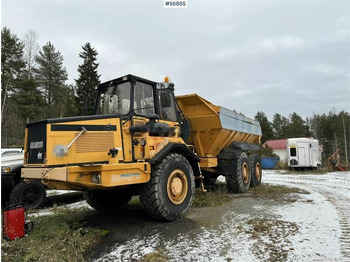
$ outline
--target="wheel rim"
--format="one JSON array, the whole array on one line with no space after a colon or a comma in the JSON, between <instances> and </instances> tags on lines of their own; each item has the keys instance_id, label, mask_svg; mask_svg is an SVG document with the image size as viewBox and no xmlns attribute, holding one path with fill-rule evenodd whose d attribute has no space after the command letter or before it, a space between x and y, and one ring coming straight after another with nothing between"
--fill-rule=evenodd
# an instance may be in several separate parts
<instances>
[{"instance_id":1,"label":"wheel rim","mask_svg":"<svg viewBox=\"0 0 350 262\"><path fill-rule=\"evenodd\" d=\"M169 198L171 202L177 205L183 203L187 195L188 189L188 183L186 175L182 170L176 169L170 175L167 182L167 193Z\"/></svg>"},{"instance_id":2,"label":"wheel rim","mask_svg":"<svg viewBox=\"0 0 350 262\"><path fill-rule=\"evenodd\" d=\"M242 174L244 183L246 183L246 185L249 181L249 168L247 163L243 163L242 168Z\"/></svg>"},{"instance_id":3,"label":"wheel rim","mask_svg":"<svg viewBox=\"0 0 350 262\"><path fill-rule=\"evenodd\" d=\"M29 207L34 206L34 205L38 200L39 196L40 198L40 193L38 189L36 188L27 188L23 193L22 197L23 205L28 208Z\"/></svg>"},{"instance_id":4,"label":"wheel rim","mask_svg":"<svg viewBox=\"0 0 350 262\"><path fill-rule=\"evenodd\" d=\"M257 163L255 167L255 175L258 181L260 180L261 176L261 167L260 163Z\"/></svg>"}]
</instances>

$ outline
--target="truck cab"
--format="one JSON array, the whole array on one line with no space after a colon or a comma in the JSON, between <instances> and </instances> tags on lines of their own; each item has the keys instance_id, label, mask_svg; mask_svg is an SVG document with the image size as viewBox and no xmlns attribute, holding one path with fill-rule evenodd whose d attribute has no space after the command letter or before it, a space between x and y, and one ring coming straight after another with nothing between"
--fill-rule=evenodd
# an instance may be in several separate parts
<instances>
[{"instance_id":1,"label":"truck cab","mask_svg":"<svg viewBox=\"0 0 350 262\"><path fill-rule=\"evenodd\" d=\"M160 83L155 82L132 75L128 75L104 83L98 86L98 92L95 109L95 114L97 115L116 114L122 116L122 120L131 120L134 116L143 117L153 117L158 116L157 118L168 121L178 122L178 116L176 111L176 107L174 93L174 84L166 82Z\"/></svg>"}]
</instances>

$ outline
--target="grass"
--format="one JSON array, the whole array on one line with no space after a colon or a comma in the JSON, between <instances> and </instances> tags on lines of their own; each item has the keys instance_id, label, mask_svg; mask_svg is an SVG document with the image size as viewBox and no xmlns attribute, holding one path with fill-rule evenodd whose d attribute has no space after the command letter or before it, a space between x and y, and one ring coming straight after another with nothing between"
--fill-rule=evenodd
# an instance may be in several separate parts
<instances>
[{"instance_id":1,"label":"grass","mask_svg":"<svg viewBox=\"0 0 350 262\"><path fill-rule=\"evenodd\" d=\"M288 169L288 167L287 162L283 161L281 161L279 160L276 165L274 169L280 170L284 170Z\"/></svg>"},{"instance_id":2,"label":"grass","mask_svg":"<svg viewBox=\"0 0 350 262\"><path fill-rule=\"evenodd\" d=\"M277 201L282 201L290 203L295 203L298 199L295 194L309 194L309 192L298 188L289 187L278 185L261 184L261 185L257 187L251 188L249 190L246 194L241 195L241 197L251 197L259 199L271 199Z\"/></svg>"},{"instance_id":3,"label":"grass","mask_svg":"<svg viewBox=\"0 0 350 262\"><path fill-rule=\"evenodd\" d=\"M81 220L84 214L71 214L61 214L30 219L34 224L34 229L30 232L28 236L12 241L7 241L3 240L1 244L1 257L3 261L85 261L83 254L88 251L96 244L97 244L104 235L108 234L108 231L97 228L89 227L83 223L77 221Z\"/></svg>"},{"instance_id":4,"label":"grass","mask_svg":"<svg viewBox=\"0 0 350 262\"><path fill-rule=\"evenodd\" d=\"M224 183L216 183L215 185L210 187L206 187L207 191L208 192L203 192L202 190L197 188L193 203L194 208L195 207L206 207L219 206L231 201L232 197L232 194L228 193L226 188L226 184Z\"/></svg>"},{"instance_id":5,"label":"grass","mask_svg":"<svg viewBox=\"0 0 350 262\"><path fill-rule=\"evenodd\" d=\"M259 186L250 188L248 192L252 193L255 196L267 196L267 197L271 196L287 194L309 194L307 191L297 188L283 186L281 185L276 185L262 184Z\"/></svg>"},{"instance_id":6,"label":"grass","mask_svg":"<svg viewBox=\"0 0 350 262\"><path fill-rule=\"evenodd\" d=\"M133 196L129 202L128 205L128 207L132 208L137 207L141 207L141 204L139 196Z\"/></svg>"},{"instance_id":7,"label":"grass","mask_svg":"<svg viewBox=\"0 0 350 262\"><path fill-rule=\"evenodd\" d=\"M145 255L143 258L141 258L140 262L167 262L168 260L168 258L162 249L158 248L156 251Z\"/></svg>"},{"instance_id":8,"label":"grass","mask_svg":"<svg viewBox=\"0 0 350 262\"><path fill-rule=\"evenodd\" d=\"M228 192L226 187L226 183L217 182L214 186L205 187L209 191L204 192L197 188L193 203L193 207L206 207L219 206L231 201L233 198L238 197L268 198L270 199L283 200L287 201L287 199L284 199L280 196L291 194L309 194L309 192L298 188L294 188L278 185L261 184L260 186L256 187L251 187L246 193L237 195ZM297 200L295 199L290 199L291 203Z\"/></svg>"},{"instance_id":9,"label":"grass","mask_svg":"<svg viewBox=\"0 0 350 262\"><path fill-rule=\"evenodd\" d=\"M224 204L228 202L232 199L232 194L228 193L226 189L226 184L224 183L218 183L214 185L216 186L206 187L207 191L208 192L203 192L201 189L197 188L195 194L193 202L193 206L196 207L206 207L219 206ZM141 206L139 196L133 196L128 205L129 208L140 208Z\"/></svg>"}]
</instances>

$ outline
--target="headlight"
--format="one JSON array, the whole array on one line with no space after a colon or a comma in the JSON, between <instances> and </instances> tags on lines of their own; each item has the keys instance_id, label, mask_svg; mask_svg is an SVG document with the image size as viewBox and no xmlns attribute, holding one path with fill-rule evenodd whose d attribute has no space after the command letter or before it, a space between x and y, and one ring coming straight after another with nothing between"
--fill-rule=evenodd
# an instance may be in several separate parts
<instances>
[{"instance_id":1,"label":"headlight","mask_svg":"<svg viewBox=\"0 0 350 262\"><path fill-rule=\"evenodd\" d=\"M92 173L91 176L91 181L92 183L96 183L100 184L101 182L101 177L100 173L96 172L97 173Z\"/></svg>"},{"instance_id":2,"label":"headlight","mask_svg":"<svg viewBox=\"0 0 350 262\"><path fill-rule=\"evenodd\" d=\"M140 141L140 145L143 146L147 145L146 144L146 141L143 137Z\"/></svg>"},{"instance_id":3,"label":"headlight","mask_svg":"<svg viewBox=\"0 0 350 262\"><path fill-rule=\"evenodd\" d=\"M11 168L8 166L1 166L1 172L4 173L10 173L11 172Z\"/></svg>"}]
</instances>

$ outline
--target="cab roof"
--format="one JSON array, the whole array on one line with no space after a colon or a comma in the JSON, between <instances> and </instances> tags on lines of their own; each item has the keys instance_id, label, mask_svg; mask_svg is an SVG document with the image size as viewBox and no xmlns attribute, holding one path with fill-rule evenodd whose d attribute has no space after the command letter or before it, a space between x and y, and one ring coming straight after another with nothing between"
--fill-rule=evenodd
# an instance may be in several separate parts
<instances>
[{"instance_id":1,"label":"cab roof","mask_svg":"<svg viewBox=\"0 0 350 262\"><path fill-rule=\"evenodd\" d=\"M109 86L128 81L137 81L152 85L153 86L157 84L158 83L141 77L130 74L123 76L101 83L97 87L98 90L103 89Z\"/></svg>"}]
</instances>

